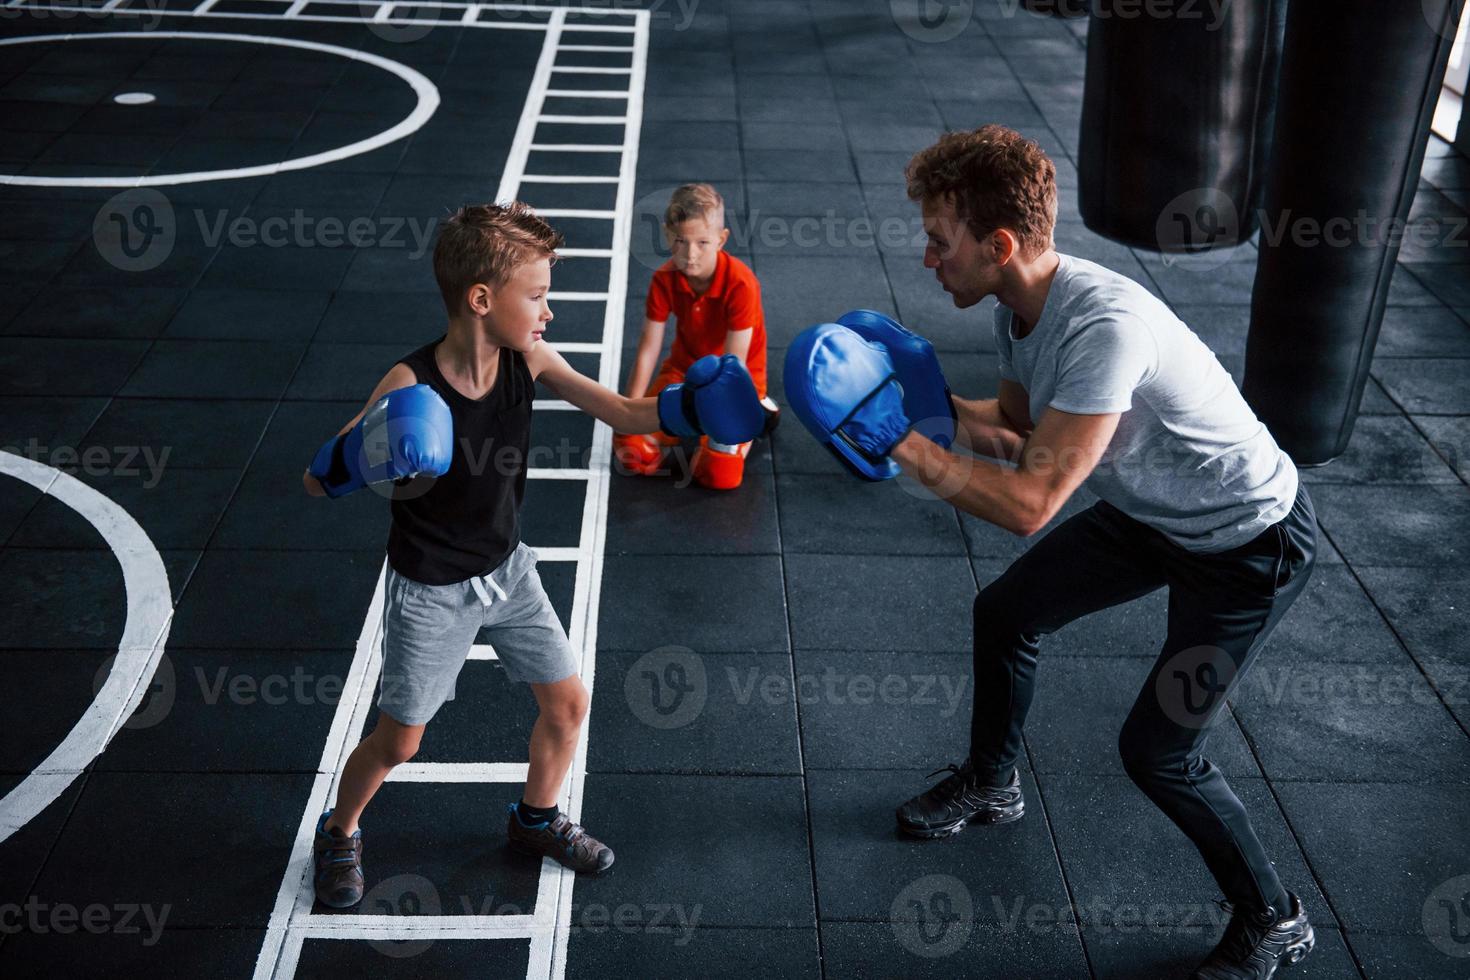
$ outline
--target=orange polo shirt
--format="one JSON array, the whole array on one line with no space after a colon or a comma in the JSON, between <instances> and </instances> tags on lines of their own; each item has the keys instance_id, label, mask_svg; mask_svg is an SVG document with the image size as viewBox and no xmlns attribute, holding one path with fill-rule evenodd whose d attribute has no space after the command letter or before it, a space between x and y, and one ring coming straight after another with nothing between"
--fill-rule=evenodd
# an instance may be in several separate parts
<instances>
[{"instance_id":1,"label":"orange polo shirt","mask_svg":"<svg viewBox=\"0 0 1470 980\"><path fill-rule=\"evenodd\" d=\"M682 375L700 356L723 354L727 331L753 329L746 365L762 398L766 393L766 334L758 281L750 268L739 260L722 251L717 256L716 268L709 287L704 293L696 295L687 278L670 260L654 272L647 294L646 317L657 322L666 322L671 314L677 319L676 335L668 358L659 373L663 374L672 368Z\"/></svg>"}]
</instances>

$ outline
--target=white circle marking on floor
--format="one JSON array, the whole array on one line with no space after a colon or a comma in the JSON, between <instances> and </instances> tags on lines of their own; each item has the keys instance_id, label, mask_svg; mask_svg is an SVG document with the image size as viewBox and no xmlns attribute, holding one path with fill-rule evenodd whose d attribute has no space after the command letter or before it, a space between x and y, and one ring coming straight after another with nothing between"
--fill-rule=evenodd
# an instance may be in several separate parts
<instances>
[{"instance_id":1,"label":"white circle marking on floor","mask_svg":"<svg viewBox=\"0 0 1470 980\"><path fill-rule=\"evenodd\" d=\"M369 152L416 132L429 120L441 102L438 89L430 79L407 65L370 53L318 42L259 35L206 32L153 31L140 33L122 32L29 36L0 39L0 46L28 43L104 39L142 39L177 38L265 44L338 55L382 69L402 79L415 92L417 103L409 115L390 128L362 140L315 154L262 165L195 172L130 176L36 176L0 174L0 184L35 186L138 187L173 185L268 175L284 171L306 169Z\"/></svg>"},{"instance_id":2,"label":"white circle marking on floor","mask_svg":"<svg viewBox=\"0 0 1470 980\"><path fill-rule=\"evenodd\" d=\"M95 489L49 465L0 450L0 473L26 482L80 514L103 537L121 567L126 594L126 619L111 670L85 712L58 746L0 801L0 843L7 839L58 798L93 759L102 752L138 706L151 683L166 642L174 611L168 577L160 555L144 530L125 509Z\"/></svg>"}]
</instances>

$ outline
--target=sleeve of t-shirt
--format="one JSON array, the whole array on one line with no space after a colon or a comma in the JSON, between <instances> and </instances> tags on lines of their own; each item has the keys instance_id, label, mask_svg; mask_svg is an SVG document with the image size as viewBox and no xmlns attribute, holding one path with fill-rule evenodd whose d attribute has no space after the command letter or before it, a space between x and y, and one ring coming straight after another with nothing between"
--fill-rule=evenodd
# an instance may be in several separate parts
<instances>
[{"instance_id":1,"label":"sleeve of t-shirt","mask_svg":"<svg viewBox=\"0 0 1470 980\"><path fill-rule=\"evenodd\" d=\"M1019 382L1012 360L1010 334L1009 328L1012 312L1004 306L997 306L993 322L994 345L998 355L998 368L1001 379Z\"/></svg>"},{"instance_id":2,"label":"sleeve of t-shirt","mask_svg":"<svg viewBox=\"0 0 1470 980\"><path fill-rule=\"evenodd\" d=\"M1103 414L1128 411L1131 407L1133 392L1156 371L1157 351L1153 338L1146 325L1133 317L1107 317L1087 323L1059 347L1056 381L1049 406L1072 414Z\"/></svg>"},{"instance_id":3,"label":"sleeve of t-shirt","mask_svg":"<svg viewBox=\"0 0 1470 980\"><path fill-rule=\"evenodd\" d=\"M738 331L753 328L762 318L759 285L746 282L738 282L731 288L725 306L727 331Z\"/></svg>"},{"instance_id":4,"label":"sleeve of t-shirt","mask_svg":"<svg viewBox=\"0 0 1470 980\"><path fill-rule=\"evenodd\" d=\"M672 311L672 293L668 277L655 273L651 279L647 294L645 306L645 314L648 319L657 322L667 322Z\"/></svg>"}]
</instances>

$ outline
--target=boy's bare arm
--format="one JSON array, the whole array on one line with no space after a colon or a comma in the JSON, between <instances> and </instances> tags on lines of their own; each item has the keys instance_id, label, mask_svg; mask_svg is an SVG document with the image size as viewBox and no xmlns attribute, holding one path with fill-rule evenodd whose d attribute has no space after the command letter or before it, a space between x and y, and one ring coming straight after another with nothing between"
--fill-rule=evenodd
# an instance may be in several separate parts
<instances>
[{"instance_id":1,"label":"boy's bare arm","mask_svg":"<svg viewBox=\"0 0 1470 980\"><path fill-rule=\"evenodd\" d=\"M652 379L662 347L666 321L657 321L645 318L637 352L628 380L626 395L631 398L642 398L647 392L648 386Z\"/></svg>"},{"instance_id":2,"label":"boy's bare arm","mask_svg":"<svg viewBox=\"0 0 1470 980\"><path fill-rule=\"evenodd\" d=\"M341 428L334 438L342 435L352 430L375 403L390 391L410 387L417 383L417 379L410 367L400 363L394 365L377 385L361 410ZM327 495L318 480L309 473L309 466L303 474L303 483L307 493L312 496L319 497Z\"/></svg>"},{"instance_id":3,"label":"boy's bare arm","mask_svg":"<svg viewBox=\"0 0 1470 980\"><path fill-rule=\"evenodd\" d=\"M607 424L619 433L638 434L654 432L661 429L656 397L628 398L608 388L574 370L560 353L545 343L537 343L526 356L527 366L533 377L570 404Z\"/></svg>"},{"instance_id":4,"label":"boy's bare arm","mask_svg":"<svg viewBox=\"0 0 1470 980\"><path fill-rule=\"evenodd\" d=\"M743 329L732 329L727 332L723 353L735 355L744 365L747 361L754 332L754 328L745 328Z\"/></svg>"}]
</instances>

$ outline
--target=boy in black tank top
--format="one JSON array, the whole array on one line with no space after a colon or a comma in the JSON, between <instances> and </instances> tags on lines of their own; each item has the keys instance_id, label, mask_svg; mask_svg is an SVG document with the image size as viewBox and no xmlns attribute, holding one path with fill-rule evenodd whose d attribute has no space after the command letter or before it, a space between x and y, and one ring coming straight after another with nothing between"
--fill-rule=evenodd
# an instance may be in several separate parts
<instances>
[{"instance_id":1,"label":"boy in black tank top","mask_svg":"<svg viewBox=\"0 0 1470 980\"><path fill-rule=\"evenodd\" d=\"M455 692L455 679L480 628L487 629L498 659L512 680L528 682L541 710L530 737L528 776L523 798L508 809L509 842L580 872L598 873L613 864L613 852L558 810L557 800L576 751L589 699L580 677L580 663L536 575L536 554L520 540L519 513L525 490L531 411L538 379L559 397L623 433L708 431L711 438L739 442L758 434L765 418L752 382L740 364L710 364L702 377L660 398L628 399L575 372L541 337L552 317L547 301L553 260L563 238L524 205L462 207L439 231L433 266L450 317L446 334L394 363L359 414L335 437L338 444L409 388L452 418L452 458L436 477L416 477L423 469L377 460L375 472L358 483L374 483L392 497L392 525L387 545L382 679L376 728L353 750L342 771L335 808L322 814L315 839L317 898L329 907L347 907L362 899L360 815L393 767L415 756L426 723ZM331 472L315 463L303 480L312 495L339 495L345 455L339 446ZM332 440L318 458L331 459Z\"/></svg>"}]
</instances>

